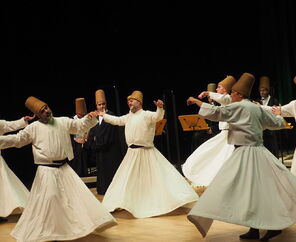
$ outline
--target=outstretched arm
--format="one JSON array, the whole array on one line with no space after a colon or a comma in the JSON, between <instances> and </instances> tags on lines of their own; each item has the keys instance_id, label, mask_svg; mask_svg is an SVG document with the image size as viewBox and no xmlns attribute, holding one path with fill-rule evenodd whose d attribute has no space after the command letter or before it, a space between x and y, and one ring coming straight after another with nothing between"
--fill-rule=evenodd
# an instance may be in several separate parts
<instances>
[{"instance_id":1,"label":"outstretched arm","mask_svg":"<svg viewBox=\"0 0 296 242\"><path fill-rule=\"evenodd\" d=\"M230 103L231 103L232 100L230 95L226 93L222 94L221 93L209 92L209 98L221 104L222 105L226 105Z\"/></svg>"},{"instance_id":2,"label":"outstretched arm","mask_svg":"<svg viewBox=\"0 0 296 242\"><path fill-rule=\"evenodd\" d=\"M4 149L12 147L16 147L19 148L28 144L32 142L32 140L30 134L27 130L27 128L25 128L17 133L17 134L6 135L0 136L0 149Z\"/></svg>"},{"instance_id":3,"label":"outstretched arm","mask_svg":"<svg viewBox=\"0 0 296 242\"><path fill-rule=\"evenodd\" d=\"M98 123L98 121L96 117L98 116L98 112L96 111L92 111L94 112L90 112L80 119L76 119L64 118L63 119L67 127L69 133L72 134L83 134L87 132Z\"/></svg>"},{"instance_id":4,"label":"outstretched arm","mask_svg":"<svg viewBox=\"0 0 296 242\"><path fill-rule=\"evenodd\" d=\"M193 97L189 97L187 100L187 104L188 106L191 105L195 104L200 107L203 103L202 101Z\"/></svg>"},{"instance_id":5,"label":"outstretched arm","mask_svg":"<svg viewBox=\"0 0 296 242\"><path fill-rule=\"evenodd\" d=\"M283 117L292 117L296 118L296 100L294 100L289 103L285 105L281 106L275 106L272 108L272 112L275 114L281 115Z\"/></svg>"},{"instance_id":6,"label":"outstretched arm","mask_svg":"<svg viewBox=\"0 0 296 242\"><path fill-rule=\"evenodd\" d=\"M4 134L6 133L15 131L23 128L27 126L28 124L28 122L26 121L30 120L31 117L27 116L18 120L12 121L0 120L0 134Z\"/></svg>"}]
</instances>

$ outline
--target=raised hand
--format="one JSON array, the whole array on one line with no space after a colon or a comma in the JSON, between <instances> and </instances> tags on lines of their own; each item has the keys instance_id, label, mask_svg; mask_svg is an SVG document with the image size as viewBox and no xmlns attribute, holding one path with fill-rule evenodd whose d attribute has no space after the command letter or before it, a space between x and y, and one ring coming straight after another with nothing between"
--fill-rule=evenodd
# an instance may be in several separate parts
<instances>
[{"instance_id":1,"label":"raised hand","mask_svg":"<svg viewBox=\"0 0 296 242\"><path fill-rule=\"evenodd\" d=\"M153 101L156 106L160 108L163 108L164 104L162 100L158 99L157 101Z\"/></svg>"},{"instance_id":2,"label":"raised hand","mask_svg":"<svg viewBox=\"0 0 296 242\"><path fill-rule=\"evenodd\" d=\"M26 116L24 117L24 121L28 122L33 120L36 116L35 114L32 116Z\"/></svg>"},{"instance_id":3,"label":"raised hand","mask_svg":"<svg viewBox=\"0 0 296 242\"><path fill-rule=\"evenodd\" d=\"M199 100L200 99L202 99L208 96L209 94L209 92L208 91L204 91L202 92L198 95Z\"/></svg>"}]
</instances>

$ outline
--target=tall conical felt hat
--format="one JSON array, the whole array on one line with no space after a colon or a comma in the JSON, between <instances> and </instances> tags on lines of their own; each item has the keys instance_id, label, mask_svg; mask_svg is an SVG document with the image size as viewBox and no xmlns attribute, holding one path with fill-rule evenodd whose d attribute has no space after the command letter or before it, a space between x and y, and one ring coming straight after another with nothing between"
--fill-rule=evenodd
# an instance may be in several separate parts
<instances>
[{"instance_id":1,"label":"tall conical felt hat","mask_svg":"<svg viewBox=\"0 0 296 242\"><path fill-rule=\"evenodd\" d=\"M232 90L237 92L241 94L245 97L249 98L251 93L252 88L255 80L255 78L252 74L248 73L243 73L242 75L236 83L232 86Z\"/></svg>"},{"instance_id":2,"label":"tall conical felt hat","mask_svg":"<svg viewBox=\"0 0 296 242\"><path fill-rule=\"evenodd\" d=\"M264 88L268 89L269 91L270 89L270 80L268 76L262 76L260 79L259 89Z\"/></svg>"},{"instance_id":3,"label":"tall conical felt hat","mask_svg":"<svg viewBox=\"0 0 296 242\"><path fill-rule=\"evenodd\" d=\"M47 105L46 103L33 96L29 96L25 102L25 106L31 111L35 114L38 114L43 107Z\"/></svg>"},{"instance_id":4,"label":"tall conical felt hat","mask_svg":"<svg viewBox=\"0 0 296 242\"><path fill-rule=\"evenodd\" d=\"M127 99L131 99L132 98L137 100L143 104L143 95L141 91L136 90L132 92L132 94L127 97Z\"/></svg>"},{"instance_id":5,"label":"tall conical felt hat","mask_svg":"<svg viewBox=\"0 0 296 242\"><path fill-rule=\"evenodd\" d=\"M104 90L100 89L96 91L95 94L96 104L102 103L106 103L106 99Z\"/></svg>"},{"instance_id":6,"label":"tall conical felt hat","mask_svg":"<svg viewBox=\"0 0 296 242\"><path fill-rule=\"evenodd\" d=\"M228 76L224 79L218 83L220 85L224 87L228 93L230 93L232 86L235 84L236 80L234 77L229 75L230 76Z\"/></svg>"},{"instance_id":7,"label":"tall conical felt hat","mask_svg":"<svg viewBox=\"0 0 296 242\"><path fill-rule=\"evenodd\" d=\"M216 92L216 84L214 83L209 83L207 86L207 91L212 92Z\"/></svg>"},{"instance_id":8,"label":"tall conical felt hat","mask_svg":"<svg viewBox=\"0 0 296 242\"><path fill-rule=\"evenodd\" d=\"M79 114L83 116L87 114L87 110L86 103L84 98L76 98L75 101L75 110L76 114Z\"/></svg>"}]
</instances>

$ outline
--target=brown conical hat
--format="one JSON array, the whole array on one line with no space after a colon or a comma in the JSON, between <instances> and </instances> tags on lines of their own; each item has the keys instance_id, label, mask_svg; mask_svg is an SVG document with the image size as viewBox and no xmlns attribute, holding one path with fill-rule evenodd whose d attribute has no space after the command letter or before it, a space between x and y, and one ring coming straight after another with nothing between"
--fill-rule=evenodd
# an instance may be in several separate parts
<instances>
[{"instance_id":1,"label":"brown conical hat","mask_svg":"<svg viewBox=\"0 0 296 242\"><path fill-rule=\"evenodd\" d=\"M270 80L268 76L263 76L259 78L261 79L260 80L259 89L264 88L268 90L270 90Z\"/></svg>"},{"instance_id":2,"label":"brown conical hat","mask_svg":"<svg viewBox=\"0 0 296 242\"><path fill-rule=\"evenodd\" d=\"M207 91L212 92L216 92L216 84L214 83L209 83L207 86Z\"/></svg>"},{"instance_id":3,"label":"brown conical hat","mask_svg":"<svg viewBox=\"0 0 296 242\"><path fill-rule=\"evenodd\" d=\"M235 84L236 80L234 77L229 75L230 76L228 76L217 84L220 85L224 87L228 93L230 93L232 86Z\"/></svg>"},{"instance_id":4,"label":"brown conical hat","mask_svg":"<svg viewBox=\"0 0 296 242\"><path fill-rule=\"evenodd\" d=\"M251 92L255 79L255 78L252 74L248 73L243 73L242 75L236 83L232 86L232 90L237 92L241 94L245 97L250 97Z\"/></svg>"},{"instance_id":5,"label":"brown conical hat","mask_svg":"<svg viewBox=\"0 0 296 242\"><path fill-rule=\"evenodd\" d=\"M104 90L100 89L96 91L95 94L96 104L102 103L106 103L106 98Z\"/></svg>"},{"instance_id":6,"label":"brown conical hat","mask_svg":"<svg viewBox=\"0 0 296 242\"><path fill-rule=\"evenodd\" d=\"M86 103L84 98L76 98L75 101L75 110L76 114L79 114L83 116L87 114L87 110Z\"/></svg>"},{"instance_id":7,"label":"brown conical hat","mask_svg":"<svg viewBox=\"0 0 296 242\"><path fill-rule=\"evenodd\" d=\"M132 94L127 97L127 99L131 99L132 98L137 100L143 104L143 95L141 91L136 90L132 92Z\"/></svg>"},{"instance_id":8,"label":"brown conical hat","mask_svg":"<svg viewBox=\"0 0 296 242\"><path fill-rule=\"evenodd\" d=\"M25 106L31 111L35 114L38 114L43 107L47 105L46 103L33 96L29 96L25 102Z\"/></svg>"}]
</instances>

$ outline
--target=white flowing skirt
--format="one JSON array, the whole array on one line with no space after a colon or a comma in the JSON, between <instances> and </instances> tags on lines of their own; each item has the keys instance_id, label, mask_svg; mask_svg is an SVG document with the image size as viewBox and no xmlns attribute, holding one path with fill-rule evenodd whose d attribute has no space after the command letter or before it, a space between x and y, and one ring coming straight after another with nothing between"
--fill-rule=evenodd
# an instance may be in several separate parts
<instances>
[{"instance_id":1,"label":"white flowing skirt","mask_svg":"<svg viewBox=\"0 0 296 242\"><path fill-rule=\"evenodd\" d=\"M135 218L143 218L155 216L168 213L185 204L198 200L198 196L186 180L170 162L154 147L149 149L141 148L133 149L129 148L110 185L105 195L102 203L105 205L110 212L118 208L124 209L130 212Z\"/></svg>"},{"instance_id":2,"label":"white flowing skirt","mask_svg":"<svg viewBox=\"0 0 296 242\"><path fill-rule=\"evenodd\" d=\"M296 177L270 152L263 146L243 146L236 149L228 160L224 164L200 199L194 206L188 215L188 219L196 226L203 236L205 236L213 220L218 220L234 224L242 225L254 228L270 230L281 230L295 223L296 221Z\"/></svg>"},{"instance_id":3,"label":"white flowing skirt","mask_svg":"<svg viewBox=\"0 0 296 242\"><path fill-rule=\"evenodd\" d=\"M25 186L20 180L12 171L8 166L3 158L0 153L0 199L1 203L0 210L0 217L6 217L10 215L13 211L13 210L17 208L21 208L23 209L26 205L29 198L29 192L27 188Z\"/></svg>"},{"instance_id":4,"label":"white flowing skirt","mask_svg":"<svg viewBox=\"0 0 296 242\"><path fill-rule=\"evenodd\" d=\"M58 240L71 240L86 236L97 229L102 230L116 224L116 220L113 217L107 210L91 192L71 167L67 164L59 168L55 168L43 166L39 166L32 186L28 203L15 227L10 234L19 241L24 242Z\"/></svg>"},{"instance_id":5,"label":"white flowing skirt","mask_svg":"<svg viewBox=\"0 0 296 242\"><path fill-rule=\"evenodd\" d=\"M227 142L228 130L222 130L219 134L208 140L201 145L190 155L182 166L182 170L185 177L192 182L193 185L198 186L208 186L216 175L226 160L227 160L234 150L234 145L229 145Z\"/></svg>"},{"instance_id":6,"label":"white flowing skirt","mask_svg":"<svg viewBox=\"0 0 296 242\"><path fill-rule=\"evenodd\" d=\"M295 148L292 161L291 170L292 174L296 176L296 150Z\"/></svg>"}]
</instances>

